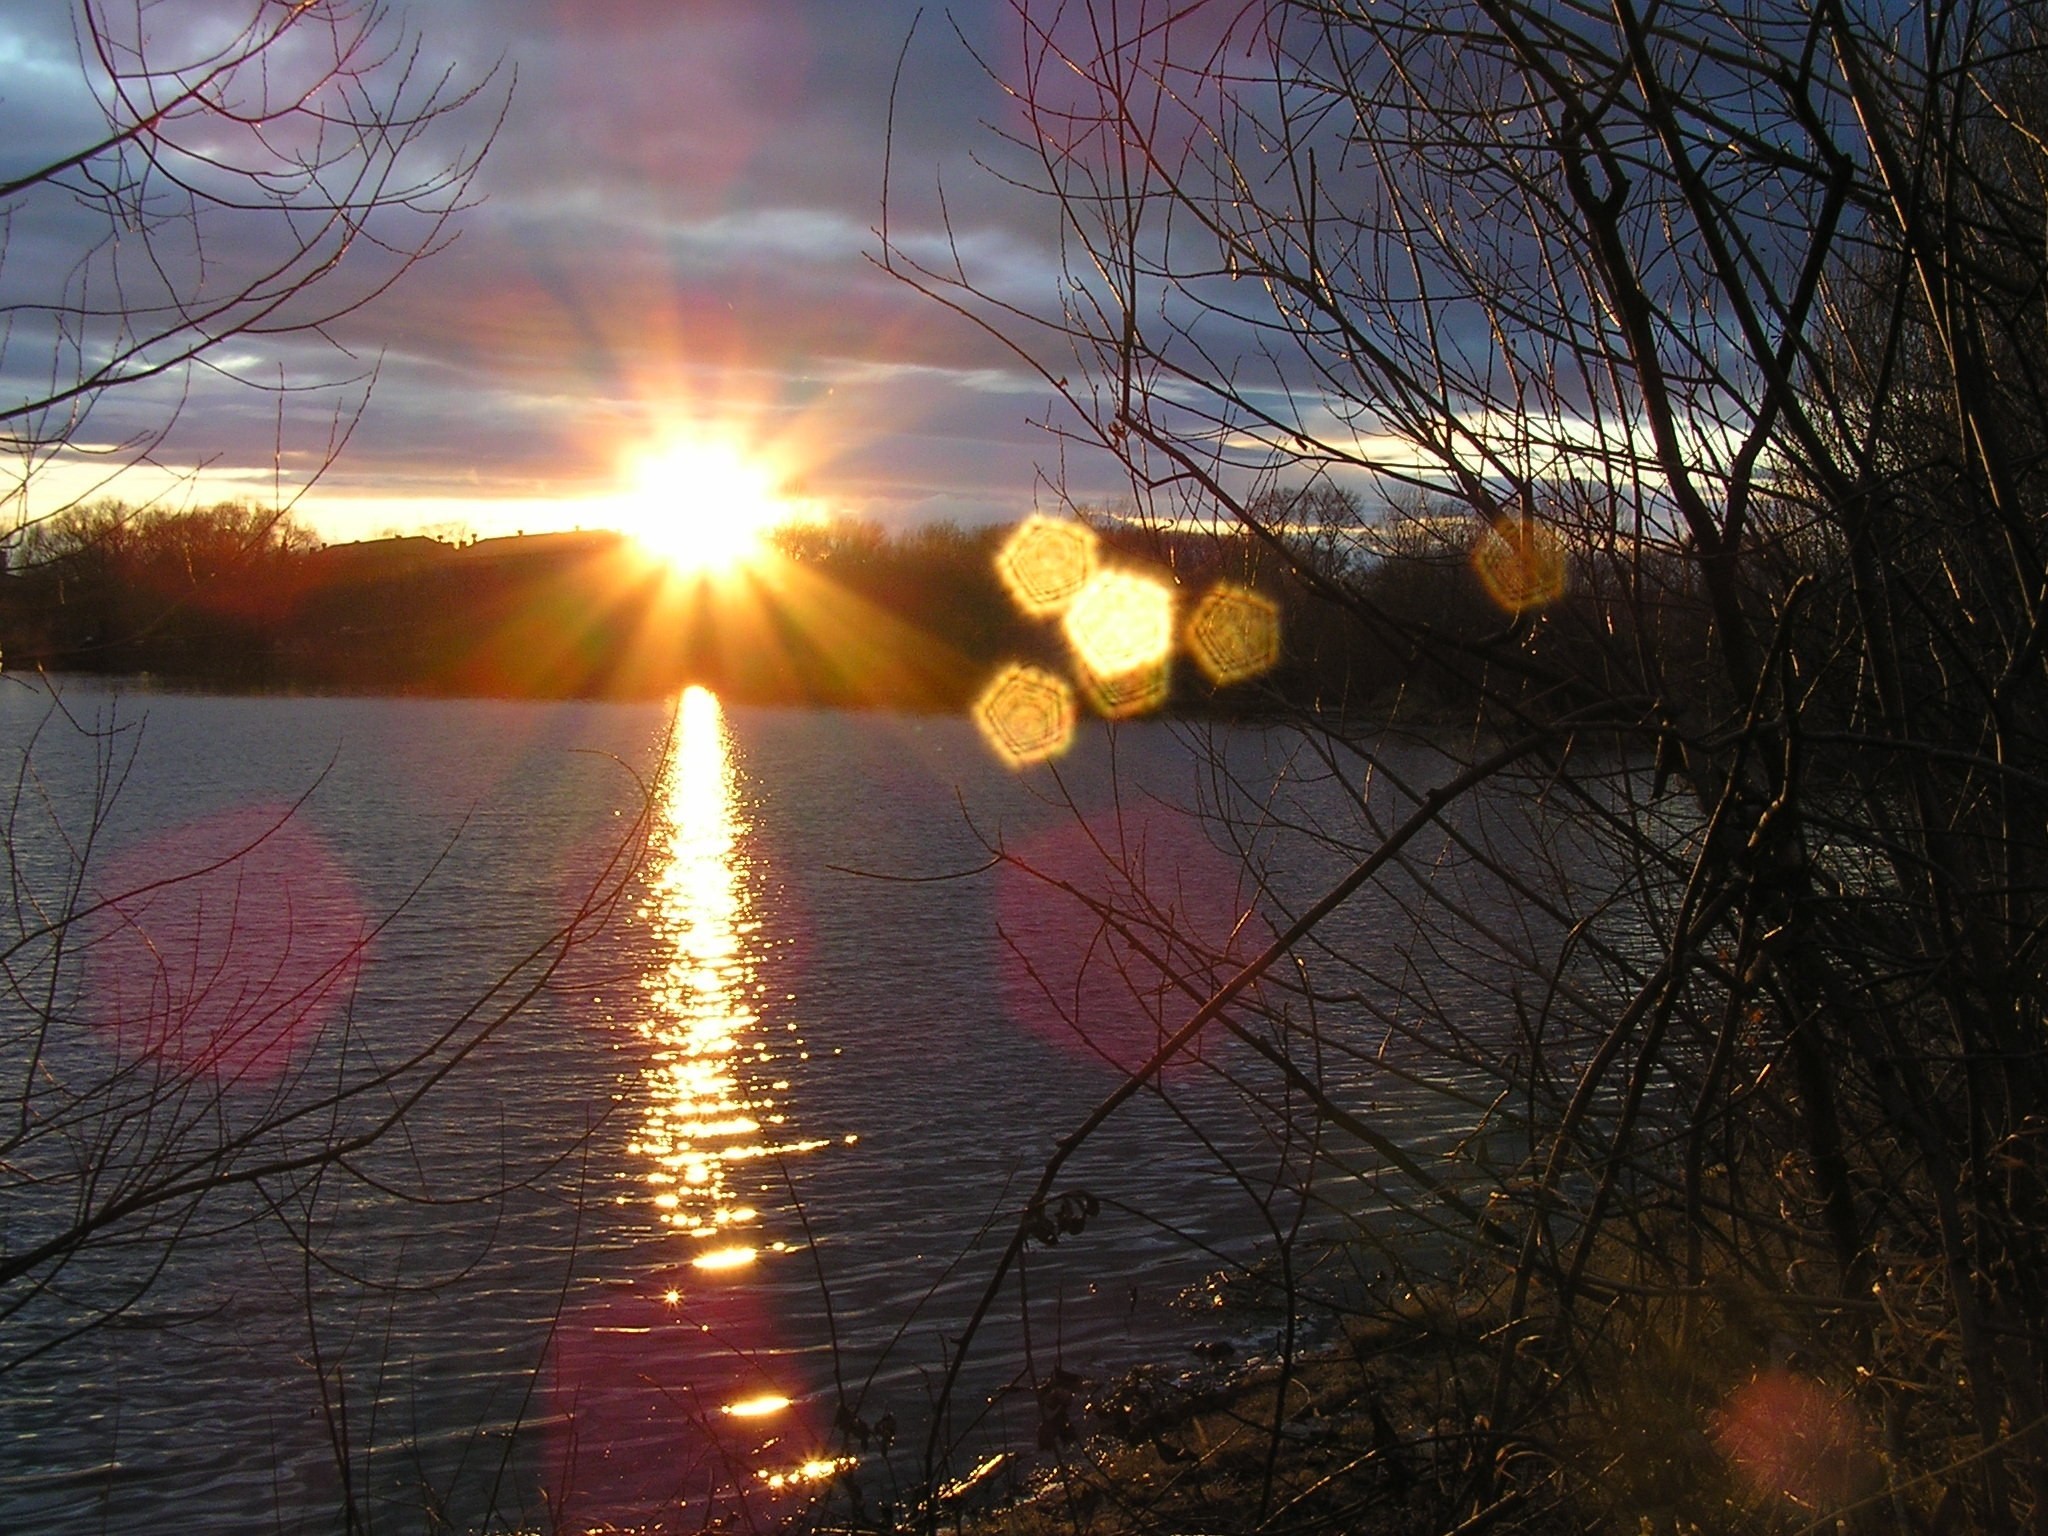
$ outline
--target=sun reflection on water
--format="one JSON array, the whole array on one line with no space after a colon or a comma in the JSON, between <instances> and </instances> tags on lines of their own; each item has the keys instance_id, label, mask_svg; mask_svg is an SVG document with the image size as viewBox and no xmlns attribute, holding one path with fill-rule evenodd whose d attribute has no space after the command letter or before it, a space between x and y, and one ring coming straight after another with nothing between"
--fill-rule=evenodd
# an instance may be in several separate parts
<instances>
[{"instance_id":1,"label":"sun reflection on water","mask_svg":"<svg viewBox=\"0 0 2048 1536\"><path fill-rule=\"evenodd\" d=\"M763 1128L784 1125L776 1100L743 1069L772 1062L777 1053L762 1037L759 924L748 887L748 837L730 731L715 694L693 686L681 697L675 747L660 787L661 812L647 915L667 961L647 978L650 1006L640 1028L653 1047L643 1074L647 1108L631 1153L649 1160L645 1179L662 1222L692 1238L717 1241L691 1262L702 1272L744 1267L754 1249L729 1241L734 1230L757 1222L758 1210L740 1198L732 1177L734 1165L749 1159L810 1150L819 1143L770 1139Z\"/></svg>"}]
</instances>

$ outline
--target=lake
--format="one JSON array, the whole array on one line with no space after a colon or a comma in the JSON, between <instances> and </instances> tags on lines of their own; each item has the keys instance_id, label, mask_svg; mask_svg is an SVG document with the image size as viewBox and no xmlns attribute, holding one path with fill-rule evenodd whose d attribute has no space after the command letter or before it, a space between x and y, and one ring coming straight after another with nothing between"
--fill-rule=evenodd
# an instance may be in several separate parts
<instances>
[{"instance_id":1,"label":"lake","mask_svg":"<svg viewBox=\"0 0 2048 1536\"><path fill-rule=\"evenodd\" d=\"M764 1508L848 1470L874 1505L912 1496L946 1365L1046 1156L1193 1007L1191 999L1268 941L1281 904L1309 898L1356 854L1372 792L1296 760L1286 732L1145 723L1093 728L1055 768L1005 770L964 719L724 707L702 690L654 705L174 694L75 680L60 689L0 678L0 736L13 793L9 975L0 1058L11 1098L5 1257L88 1222L92 1237L14 1275L0 1295L0 1529L329 1530L354 1519L392 1528L689 1523L743 1500ZM1258 1263L1296 1223L1340 1237L1385 1208L1376 1167L1333 1160L1251 1051L1216 1031L1079 1149L1059 1181L1075 1231L1033 1248L983 1326L939 1435L952 1478L1063 1430L1063 1382L1103 1382L1146 1358L1193 1366L1192 1345L1270 1348L1272 1310L1220 1304L1271 1279ZM1485 1108L1479 1076L1415 1057L1366 999L1347 1049L1317 1067L1351 1107L1443 1148ZM1383 968L1394 996L1483 1022L1500 995L1481 962L1413 979L1412 911L1364 895L1330 924L1325 942ZM1132 908L1135 872L1158 921L1119 934L1088 903ZM1375 1261L1333 1239L1320 1286Z\"/></svg>"}]
</instances>

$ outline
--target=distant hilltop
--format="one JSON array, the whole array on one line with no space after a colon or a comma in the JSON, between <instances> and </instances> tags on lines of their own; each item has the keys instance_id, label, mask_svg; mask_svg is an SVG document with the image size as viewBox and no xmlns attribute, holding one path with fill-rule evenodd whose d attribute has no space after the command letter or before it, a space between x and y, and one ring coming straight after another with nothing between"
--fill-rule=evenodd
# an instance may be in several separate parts
<instances>
[{"instance_id":1,"label":"distant hilltop","mask_svg":"<svg viewBox=\"0 0 2048 1536\"><path fill-rule=\"evenodd\" d=\"M529 559L574 560L618 552L630 543L626 535L610 530L576 531L499 536L452 541L425 535L392 535L366 540L325 545L308 553L311 560L338 571L393 570L452 560L481 564L495 561Z\"/></svg>"}]
</instances>

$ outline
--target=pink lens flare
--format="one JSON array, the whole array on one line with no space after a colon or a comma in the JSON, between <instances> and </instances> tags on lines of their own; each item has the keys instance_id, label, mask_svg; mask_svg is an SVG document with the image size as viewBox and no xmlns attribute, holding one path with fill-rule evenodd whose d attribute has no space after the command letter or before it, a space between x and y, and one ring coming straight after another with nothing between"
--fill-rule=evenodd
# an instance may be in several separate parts
<instances>
[{"instance_id":1,"label":"pink lens flare","mask_svg":"<svg viewBox=\"0 0 2048 1536\"><path fill-rule=\"evenodd\" d=\"M147 838L114 855L96 885L107 904L86 923L86 1016L109 1036L123 1058L177 1076L208 1074L223 1084L264 1084L276 1080L347 1005L363 959L366 927L353 882L314 831L282 804L261 802L210 815Z\"/></svg>"},{"instance_id":2,"label":"pink lens flare","mask_svg":"<svg viewBox=\"0 0 2048 1536\"><path fill-rule=\"evenodd\" d=\"M1202 1001L1270 940L1271 934L1240 887L1240 866L1211 843L1197 818L1154 806L1063 825L1015 847L1016 861L1003 866L996 894L1003 999L1010 1017L1051 1043L1098 1057L1121 1073L1138 1069L1188 1020ZM1171 1072L1213 1050L1223 1032L1219 1024L1167 1064Z\"/></svg>"},{"instance_id":3,"label":"pink lens flare","mask_svg":"<svg viewBox=\"0 0 2048 1536\"><path fill-rule=\"evenodd\" d=\"M640 1528L650 1521L697 1527L683 1517L769 1499L784 1487L772 1477L826 1456L826 1437L798 1383L779 1373L794 1367L757 1287L713 1279L681 1267L620 1294L597 1298L564 1314L555 1329L549 1378L548 1498L564 1528Z\"/></svg>"},{"instance_id":4,"label":"pink lens flare","mask_svg":"<svg viewBox=\"0 0 2048 1536\"><path fill-rule=\"evenodd\" d=\"M1817 1381L1772 1369L1733 1392L1713 1419L1713 1436L1739 1476L1760 1497L1784 1497L1801 1506L1824 1514L1848 1505L1867 1490L1876 1474L1875 1461L1856 1417L1844 1399Z\"/></svg>"}]
</instances>

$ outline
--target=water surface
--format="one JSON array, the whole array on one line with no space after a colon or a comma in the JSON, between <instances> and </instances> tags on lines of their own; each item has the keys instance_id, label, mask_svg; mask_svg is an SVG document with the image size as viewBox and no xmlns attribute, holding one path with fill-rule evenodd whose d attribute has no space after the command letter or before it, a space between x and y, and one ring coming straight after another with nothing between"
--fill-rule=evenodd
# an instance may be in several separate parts
<instances>
[{"instance_id":1,"label":"water surface","mask_svg":"<svg viewBox=\"0 0 2048 1536\"><path fill-rule=\"evenodd\" d=\"M1274 792L1287 745L1255 731L1212 742L1158 723L1096 732L1053 770L1004 771L962 720L724 707L700 691L671 706L346 698L221 698L66 685L56 718L44 693L0 686L0 742L27 755L12 830L19 974L6 1016L10 1072L106 1078L169 1037L107 1029L108 965L36 938L36 917L130 889L152 859L201 863L204 844L288 824L295 853L233 886L233 938L191 989L261 998L284 983L235 948L313 953L316 913L361 915L361 961L323 965L317 1032L257 1035L208 1124L351 1081L454 1039L458 1056L370 1147L317 1173L286 1173L174 1211L127 1245L83 1254L0 1329L0 1528L60 1531L143 1528L330 1530L351 1506L407 1529L429 1508L457 1526L697 1519L736 1488L770 1499L850 1463L875 1497L920 1475L928 1404L1023 1196L1051 1149L1193 1007L1136 937L1107 932L1085 901L1115 893L1109 862L1139 873L1163 921L1150 942L1196 937L1225 961L1189 978L1213 986L1285 917L1242 876L1237 850L1186 810ZM1284 1189L1311 1153L1240 1047L1204 1039L1199 1058L1129 1105L1075 1156L1060 1185L1100 1202L1085 1232L1035 1250L988 1323L947 1429L964 1467L1003 1444L1030 1445L1049 1411L1035 1388L1058 1370L1096 1379L1220 1329L1184 1305L1205 1275L1250 1261L1294 1213ZM1470 1104L1410 1088L1366 1064L1331 1068L1359 1109L1469 1123ZM1403 969L1401 916L1364 900L1331 928L1330 942ZM1343 865L1347 850L1256 838L1250 850L1304 897ZM1372 1170L1334 1171L1319 1188L1326 1207L1370 1206ZM1291 815L1347 815L1343 786L1294 784ZM291 893L285 919L257 923L260 877ZM1432 984L1484 1011L1486 987L1449 971ZM203 935L225 896L177 931Z\"/></svg>"}]
</instances>

